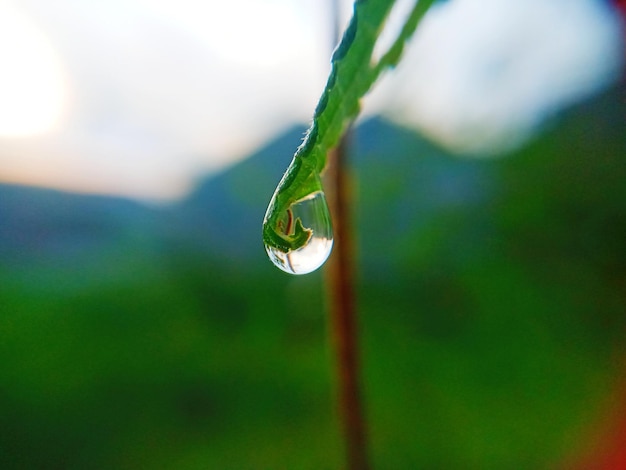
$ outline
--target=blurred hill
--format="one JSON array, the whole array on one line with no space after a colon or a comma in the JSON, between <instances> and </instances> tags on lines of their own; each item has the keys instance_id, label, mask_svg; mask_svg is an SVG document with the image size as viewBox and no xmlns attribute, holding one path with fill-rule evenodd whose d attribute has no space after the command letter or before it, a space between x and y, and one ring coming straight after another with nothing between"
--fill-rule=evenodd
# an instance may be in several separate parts
<instances>
[{"instance_id":1,"label":"blurred hill","mask_svg":"<svg viewBox=\"0 0 626 470\"><path fill-rule=\"evenodd\" d=\"M3 261L30 262L52 259L76 260L79 264L98 254L107 253L115 247L132 246L135 252L156 251L165 244L184 246L222 259L226 262L246 264L249 269L257 269L260 263L268 264L258 234L268 200L305 132L305 127L297 127L290 130L236 166L206 179L183 201L167 206L150 206L120 198L73 194L38 188L0 185L0 217L5 221L0 232L0 247ZM475 161L455 159L413 133L375 117L360 125L354 134L356 178L368 186L357 195L359 206L367 208L367 215L360 216L363 232L374 236L363 237L367 266L379 270L384 264L396 265L399 257L376 249L376 239L385 236L393 246L406 238L408 233L427 226L429 218L447 207L467 207L485 199L492 179L488 166ZM406 216L412 213L421 215L417 217Z\"/></svg>"},{"instance_id":2,"label":"blurred hill","mask_svg":"<svg viewBox=\"0 0 626 470\"><path fill-rule=\"evenodd\" d=\"M332 369L328 356L321 275L292 278L271 267L260 242L261 223L267 203L305 129L295 127L237 166L202 181L187 199L168 206L149 206L128 200L13 186L0 186L0 468L139 468L180 469L339 468L340 452L333 412ZM610 399L621 374L626 304L626 149L624 88L618 87L559 116L544 134L515 154L497 160L451 156L410 131L376 118L355 128L353 161L364 376L375 468L510 469L558 468L558 462L586 453L602 420L611 416Z\"/></svg>"}]
</instances>

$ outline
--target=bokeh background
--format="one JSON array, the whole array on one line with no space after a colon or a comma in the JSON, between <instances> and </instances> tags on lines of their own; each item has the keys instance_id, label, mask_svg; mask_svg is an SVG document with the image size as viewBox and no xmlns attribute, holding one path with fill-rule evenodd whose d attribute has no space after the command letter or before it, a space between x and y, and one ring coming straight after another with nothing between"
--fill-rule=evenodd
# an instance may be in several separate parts
<instances>
[{"instance_id":1,"label":"bokeh background","mask_svg":"<svg viewBox=\"0 0 626 470\"><path fill-rule=\"evenodd\" d=\"M293 278L275 269L263 254L260 228L266 204L303 135L329 70L333 4L311 0L162 1L16 0L0 4L0 469L341 469L342 449L335 410L333 366L327 331L323 272ZM408 50L406 59L364 102L364 115L355 126L351 150L363 382L373 469L626 469L622 442L626 435L625 334L626 292L626 158L623 3L594 0L559 1L449 0L434 6ZM408 2L401 2L378 49L383 48ZM349 17L350 4L340 4L342 23Z\"/></svg>"}]
</instances>

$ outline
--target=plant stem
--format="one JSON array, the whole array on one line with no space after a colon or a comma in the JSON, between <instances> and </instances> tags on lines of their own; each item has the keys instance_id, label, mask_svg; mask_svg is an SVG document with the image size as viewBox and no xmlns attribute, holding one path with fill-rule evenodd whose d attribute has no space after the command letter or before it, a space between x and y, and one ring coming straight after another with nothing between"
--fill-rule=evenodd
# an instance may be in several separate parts
<instances>
[{"instance_id":1,"label":"plant stem","mask_svg":"<svg viewBox=\"0 0 626 470\"><path fill-rule=\"evenodd\" d=\"M324 176L325 190L333 223L334 241L333 252L325 268L327 291L329 302L329 327L334 357L339 417L345 451L346 469L351 470L368 470L366 421L364 416L359 377L358 333L355 290L354 289L354 250L351 205L352 198L347 175L347 159L351 132L347 131L334 149L330 150ZM331 0L331 9L333 29L332 48L338 43L341 35L340 0Z\"/></svg>"},{"instance_id":2,"label":"plant stem","mask_svg":"<svg viewBox=\"0 0 626 470\"><path fill-rule=\"evenodd\" d=\"M352 229L350 195L346 172L346 161L349 133L341 139L337 148L331 151L325 177L327 195L333 223L334 237L333 253L327 267L327 287L329 296L330 330L335 359L339 414L345 443L347 467L350 470L365 470L369 469L367 457L366 427L359 381L358 332L354 284L353 234Z\"/></svg>"}]
</instances>

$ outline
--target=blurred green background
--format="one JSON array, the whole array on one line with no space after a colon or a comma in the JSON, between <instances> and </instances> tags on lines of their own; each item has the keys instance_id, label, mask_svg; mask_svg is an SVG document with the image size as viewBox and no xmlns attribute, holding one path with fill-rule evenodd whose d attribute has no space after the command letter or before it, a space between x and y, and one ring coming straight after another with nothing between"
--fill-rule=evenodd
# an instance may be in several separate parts
<instances>
[{"instance_id":1,"label":"blurred green background","mask_svg":"<svg viewBox=\"0 0 626 470\"><path fill-rule=\"evenodd\" d=\"M122 198L82 195L9 185L0 185L0 469L336 469L343 465L333 393L333 367L328 341L322 273L293 278L275 269L265 257L259 236L265 205L303 132L300 127L286 133L241 163L202 182L186 200L154 207ZM359 124L355 132L352 158L357 226L358 284L364 389L374 469L553 469L590 448L603 417L611 412L608 401L622 372L626 276L626 152L624 83L554 119L543 134L516 153L500 159L452 157L412 132L375 117Z\"/></svg>"}]
</instances>

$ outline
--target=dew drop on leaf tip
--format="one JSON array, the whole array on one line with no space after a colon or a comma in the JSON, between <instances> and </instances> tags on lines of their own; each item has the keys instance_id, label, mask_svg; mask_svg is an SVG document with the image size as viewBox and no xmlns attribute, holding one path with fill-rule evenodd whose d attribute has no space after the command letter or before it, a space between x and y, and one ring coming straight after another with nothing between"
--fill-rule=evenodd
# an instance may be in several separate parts
<instances>
[{"instance_id":1,"label":"dew drop on leaf tip","mask_svg":"<svg viewBox=\"0 0 626 470\"><path fill-rule=\"evenodd\" d=\"M263 243L268 256L275 266L287 273L298 275L307 274L321 267L329 256L333 245L332 225L328 207L323 191L317 191L293 204L288 210L281 214L278 228L287 236L293 235L298 220L306 230L310 231L310 236L304 245L298 249L284 251L267 243Z\"/></svg>"}]
</instances>

